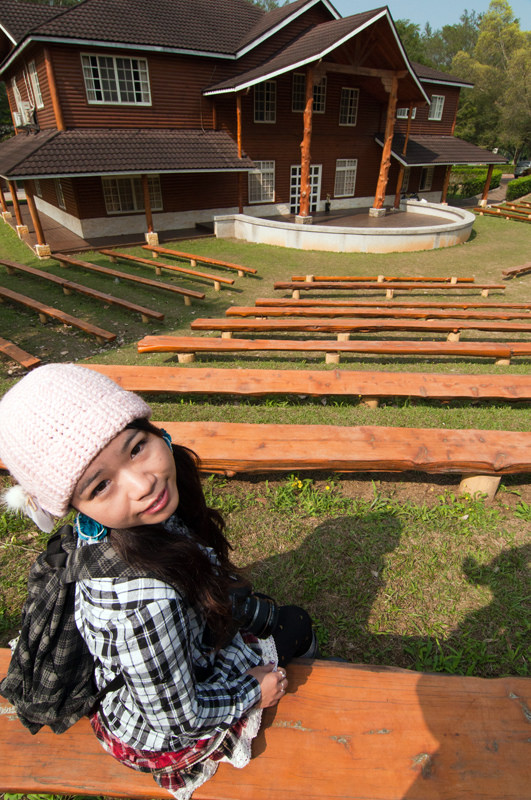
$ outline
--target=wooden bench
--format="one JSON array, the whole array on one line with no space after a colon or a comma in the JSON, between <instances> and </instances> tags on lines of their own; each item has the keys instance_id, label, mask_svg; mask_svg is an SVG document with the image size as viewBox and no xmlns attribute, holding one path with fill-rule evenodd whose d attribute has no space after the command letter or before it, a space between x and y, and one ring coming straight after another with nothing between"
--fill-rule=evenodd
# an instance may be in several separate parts
<instances>
[{"instance_id":1,"label":"wooden bench","mask_svg":"<svg viewBox=\"0 0 531 800\"><path fill-rule=\"evenodd\" d=\"M79 329L88 334L95 336L99 343L111 342L116 338L116 334L100 328L90 323L77 318L60 310L42 303L34 299L13 291L4 287L0 287L0 301L6 300L26 307L37 312L40 320L43 323L47 322L50 317L62 323Z\"/></svg>"},{"instance_id":2,"label":"wooden bench","mask_svg":"<svg viewBox=\"0 0 531 800\"><path fill-rule=\"evenodd\" d=\"M368 301L355 299L333 298L305 298L301 299L272 297L274 298L257 298L254 306L262 306L275 307L290 306L303 307L307 306L338 307L381 308L389 309L402 308L439 309L467 309L471 308L484 309L492 308L505 310L516 309L524 309L531 312L531 303L479 302L445 302L427 301L427 302L408 300L401 301L396 299L390 302L384 300L378 301Z\"/></svg>"},{"instance_id":3,"label":"wooden bench","mask_svg":"<svg viewBox=\"0 0 531 800\"><path fill-rule=\"evenodd\" d=\"M522 800L528 796L530 781L528 748L529 722L525 715L531 701L528 679L510 677L495 679L427 674L395 668L300 660L288 665L289 689L277 707L264 711L260 733L253 745L253 760L241 771L222 763L214 777L193 793L194 800L373 800L436 800L465 796L469 800ZM159 787L150 775L126 768L105 752L94 735L86 718L58 737L47 728L32 736L19 722L11 706L0 697L0 771L3 792L125 797L135 800L165 800L171 796ZM6 675L9 651L0 649L0 676Z\"/></svg>"},{"instance_id":4,"label":"wooden bench","mask_svg":"<svg viewBox=\"0 0 531 800\"><path fill-rule=\"evenodd\" d=\"M479 290L482 296L487 297L490 290L505 290L504 284L449 283L418 283L394 282L363 282L333 281L329 282L303 281L280 281L274 283L274 289L281 290L292 290L294 298L298 299L301 291L318 290L323 291L327 290L332 291L340 290L355 291L366 290L379 291L384 289L387 298L392 299L396 290L409 291L420 289L427 292L445 290L458 290L462 292L466 290Z\"/></svg>"},{"instance_id":5,"label":"wooden bench","mask_svg":"<svg viewBox=\"0 0 531 800\"><path fill-rule=\"evenodd\" d=\"M75 266L90 271L108 276L154 288L172 292L183 296L185 305L191 305L191 299L204 299L206 294L175 286L164 282L138 276L101 266L63 254L53 253L52 257L64 266Z\"/></svg>"},{"instance_id":6,"label":"wooden bench","mask_svg":"<svg viewBox=\"0 0 531 800\"><path fill-rule=\"evenodd\" d=\"M326 363L338 364L341 353L346 354L422 356L430 357L451 356L474 358L479 357L495 358L497 363L508 365L513 356L531 356L531 343L521 342L502 343L492 342L454 342L440 341L436 342L418 341L346 340L254 339L159 335L144 337L137 345L138 352L176 352L180 363L193 362L196 353L213 353L272 352L305 353L324 352Z\"/></svg>"},{"instance_id":7,"label":"wooden bench","mask_svg":"<svg viewBox=\"0 0 531 800\"><path fill-rule=\"evenodd\" d=\"M482 215L491 215L510 220L526 222L531 222L531 211L528 213L516 213L505 210L499 206L491 206L489 207L474 207L473 211Z\"/></svg>"},{"instance_id":8,"label":"wooden bench","mask_svg":"<svg viewBox=\"0 0 531 800\"><path fill-rule=\"evenodd\" d=\"M162 269L165 269L212 282L214 286L215 291L221 291L221 284L233 285L234 279L223 278L195 270L173 265L165 264L149 259L136 256L129 254L107 249L102 249L99 252L109 257L111 261L115 262L119 259L138 264L154 267L157 275L162 275Z\"/></svg>"},{"instance_id":9,"label":"wooden bench","mask_svg":"<svg viewBox=\"0 0 531 800\"><path fill-rule=\"evenodd\" d=\"M297 304L277 306L231 306L225 311L226 317L325 317L329 318L340 317L386 317L398 319L488 319L493 320L526 319L531 320L531 314L527 309L521 310L513 309L502 311L497 310L463 309L441 309L380 307L370 308L362 306L335 306L331 307L306 305L302 306Z\"/></svg>"},{"instance_id":10,"label":"wooden bench","mask_svg":"<svg viewBox=\"0 0 531 800\"><path fill-rule=\"evenodd\" d=\"M381 398L410 397L425 399L500 399L510 401L531 400L531 375L446 374L413 372L335 370L300 370L195 368L191 369L163 366L86 364L86 366L110 377L126 390L143 393L161 393L235 395L239 396L290 395L319 397L334 396L358 398L373 405Z\"/></svg>"},{"instance_id":11,"label":"wooden bench","mask_svg":"<svg viewBox=\"0 0 531 800\"><path fill-rule=\"evenodd\" d=\"M257 274L257 269L248 267L218 259L210 257L192 254L167 248L161 246L149 245L145 244L143 248L153 252L155 256L162 254L174 258L189 260L192 267L196 266L198 262L220 267L225 269L237 271L239 278L249 274Z\"/></svg>"},{"instance_id":12,"label":"wooden bench","mask_svg":"<svg viewBox=\"0 0 531 800\"><path fill-rule=\"evenodd\" d=\"M137 304L68 280L50 273L15 262L4 260L0 260L0 264L4 265L7 269L10 275L17 271L32 275L35 277L55 283L60 286L67 295L74 291L101 301L107 304L117 306L140 314L143 322L149 322L150 319L155 319L161 321L164 319L164 314Z\"/></svg>"},{"instance_id":13,"label":"wooden bench","mask_svg":"<svg viewBox=\"0 0 531 800\"><path fill-rule=\"evenodd\" d=\"M514 277L522 275L531 272L531 262L527 262L527 263L514 267L502 271L502 277L505 279L510 279Z\"/></svg>"},{"instance_id":14,"label":"wooden bench","mask_svg":"<svg viewBox=\"0 0 531 800\"><path fill-rule=\"evenodd\" d=\"M345 336L355 332L387 332L394 331L435 332L446 333L449 341L457 341L463 330L472 330L494 332L531 333L531 321L527 323L519 323L501 320L398 320L387 318L364 319L360 318L339 318L329 319L317 317L310 319L253 319L199 318L192 321L190 326L193 331L219 331L224 337L229 337L234 333L251 332L260 334L266 332L286 333L299 332L334 333Z\"/></svg>"},{"instance_id":15,"label":"wooden bench","mask_svg":"<svg viewBox=\"0 0 531 800\"><path fill-rule=\"evenodd\" d=\"M458 277L454 276L450 277L412 276L391 276L383 275L361 276L343 276L295 275L290 278L294 281L341 282L354 282L358 281L367 282L390 282L431 283L474 283L474 277Z\"/></svg>"},{"instance_id":16,"label":"wooden bench","mask_svg":"<svg viewBox=\"0 0 531 800\"><path fill-rule=\"evenodd\" d=\"M31 369L41 364L41 359L28 353L13 343L0 337L0 351L10 359L20 364L26 368Z\"/></svg>"}]
</instances>

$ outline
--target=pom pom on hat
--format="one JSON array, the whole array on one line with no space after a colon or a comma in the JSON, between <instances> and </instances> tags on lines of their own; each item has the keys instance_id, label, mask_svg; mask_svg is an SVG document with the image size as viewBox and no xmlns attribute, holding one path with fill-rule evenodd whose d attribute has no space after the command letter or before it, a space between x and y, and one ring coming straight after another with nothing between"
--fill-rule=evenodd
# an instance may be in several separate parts
<instances>
[{"instance_id":1,"label":"pom pom on hat","mask_svg":"<svg viewBox=\"0 0 531 800\"><path fill-rule=\"evenodd\" d=\"M102 449L134 419L151 417L151 409L139 396L120 387L111 379L92 369L72 364L49 364L38 368L29 373L6 393L0 402L0 455L5 465L24 491L7 502L30 516L43 530L47 529L49 514L60 518L67 513L75 486L89 464Z\"/></svg>"}]
</instances>

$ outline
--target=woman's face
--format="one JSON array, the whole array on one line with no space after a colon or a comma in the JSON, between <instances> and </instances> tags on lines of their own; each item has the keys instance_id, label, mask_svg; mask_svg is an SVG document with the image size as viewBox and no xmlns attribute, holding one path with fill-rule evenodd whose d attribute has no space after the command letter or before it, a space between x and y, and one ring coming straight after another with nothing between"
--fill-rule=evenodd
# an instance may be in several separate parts
<instances>
[{"instance_id":1,"label":"woman's face","mask_svg":"<svg viewBox=\"0 0 531 800\"><path fill-rule=\"evenodd\" d=\"M104 448L89 465L77 483L72 499L73 507L108 528L126 528L161 523L174 513L179 503L179 495L176 482L176 470L172 452L163 439L151 433L133 429L125 429Z\"/></svg>"}]
</instances>

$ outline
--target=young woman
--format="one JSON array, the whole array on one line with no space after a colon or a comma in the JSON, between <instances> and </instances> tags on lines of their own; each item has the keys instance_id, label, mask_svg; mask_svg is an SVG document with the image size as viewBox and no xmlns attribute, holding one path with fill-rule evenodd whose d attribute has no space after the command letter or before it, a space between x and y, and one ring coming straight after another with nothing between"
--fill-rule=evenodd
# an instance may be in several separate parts
<instances>
[{"instance_id":1,"label":"young woman","mask_svg":"<svg viewBox=\"0 0 531 800\"><path fill-rule=\"evenodd\" d=\"M270 599L256 597L229 558L230 549L220 514L206 505L193 452L171 442L167 434L149 422L151 409L139 396L124 390L108 378L88 368L70 364L52 364L35 369L9 390L0 403L0 456L19 485L7 493L41 528L48 531L73 508L77 511L75 523L80 548L107 539L123 560L151 577L101 578L78 581L76 589L76 624L96 661L95 679L98 687L106 686L118 675L124 675L123 686L106 694L90 721L102 745L118 760L136 769L152 772L156 781L180 800L190 797L194 789L213 775L220 760L244 767L251 755L250 744L260 725L261 709L278 703L288 686L284 665L294 656L315 657L317 648L308 613L294 606L277 607Z\"/></svg>"}]
</instances>

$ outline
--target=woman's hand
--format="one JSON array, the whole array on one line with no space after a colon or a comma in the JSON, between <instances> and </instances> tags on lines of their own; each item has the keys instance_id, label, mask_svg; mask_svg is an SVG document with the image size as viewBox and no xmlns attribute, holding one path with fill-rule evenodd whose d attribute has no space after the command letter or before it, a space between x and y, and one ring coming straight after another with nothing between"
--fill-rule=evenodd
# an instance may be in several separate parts
<instances>
[{"instance_id":1,"label":"woman's hand","mask_svg":"<svg viewBox=\"0 0 531 800\"><path fill-rule=\"evenodd\" d=\"M261 697L260 701L257 705L258 708L264 708L276 705L284 694L286 690L288 683L285 670L282 667L277 670L273 664L254 667L247 672L256 678L260 685L261 693Z\"/></svg>"}]
</instances>

